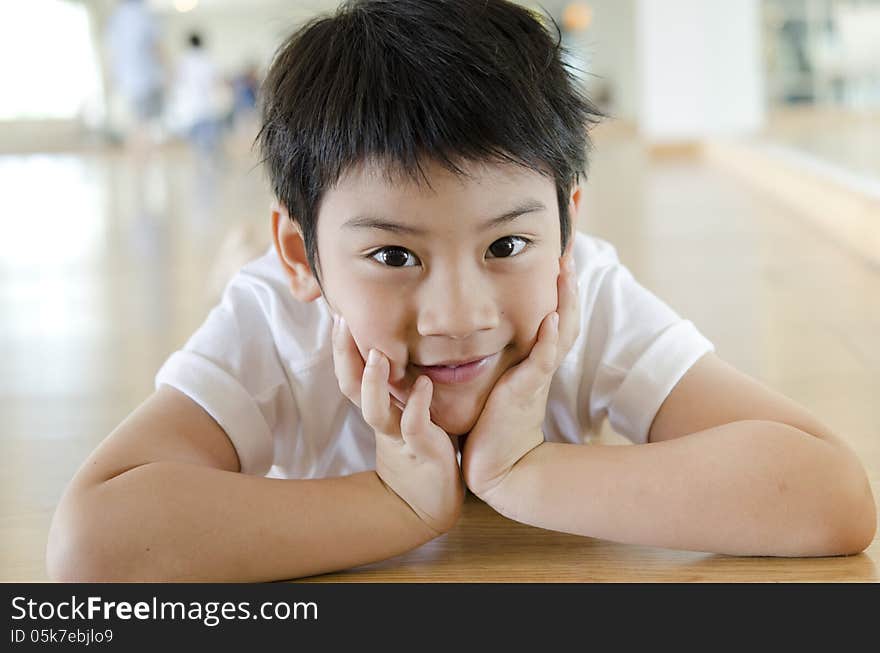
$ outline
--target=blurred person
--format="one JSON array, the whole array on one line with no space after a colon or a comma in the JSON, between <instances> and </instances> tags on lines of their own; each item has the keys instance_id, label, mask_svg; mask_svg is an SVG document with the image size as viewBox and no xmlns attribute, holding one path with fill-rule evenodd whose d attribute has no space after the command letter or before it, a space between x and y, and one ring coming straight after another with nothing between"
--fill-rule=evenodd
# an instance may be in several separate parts
<instances>
[{"instance_id":1,"label":"blurred person","mask_svg":"<svg viewBox=\"0 0 880 653\"><path fill-rule=\"evenodd\" d=\"M187 38L188 47L176 65L172 93L171 120L177 130L191 143L202 158L216 162L219 155L227 101L225 83L213 61L206 51L201 34L193 31Z\"/></svg>"},{"instance_id":2,"label":"blurred person","mask_svg":"<svg viewBox=\"0 0 880 653\"><path fill-rule=\"evenodd\" d=\"M232 80L232 85L234 97L234 103L233 107L234 119L237 122L255 115L257 106L257 97L259 86L259 78L257 65L250 63L245 66L243 70L234 76Z\"/></svg>"},{"instance_id":3,"label":"blurred person","mask_svg":"<svg viewBox=\"0 0 880 653\"><path fill-rule=\"evenodd\" d=\"M158 22L142 0L121 0L110 16L106 29L105 38L113 89L119 99L124 103L131 127L126 130L126 141L138 151L159 137L160 121L163 111L164 87L164 74L160 49L160 30Z\"/></svg>"},{"instance_id":4,"label":"blurred person","mask_svg":"<svg viewBox=\"0 0 880 653\"><path fill-rule=\"evenodd\" d=\"M587 129L602 117L560 58L558 39L520 5L502 0L349 0L334 15L310 21L282 45L263 84L261 150L276 201L269 217L274 244L228 282L222 300L180 350L172 354L155 377L155 392L99 444L72 479L52 519L47 550L49 576L57 580L280 580L345 569L395 556L451 531L460 517L465 487L503 516L532 526L633 544L747 556L826 556L857 553L872 543L877 514L868 477L845 440L796 403L730 366L692 323L635 280L611 244L576 228L591 142ZM607 419L633 446L590 444L585 438Z\"/></svg>"},{"instance_id":5,"label":"blurred person","mask_svg":"<svg viewBox=\"0 0 880 653\"><path fill-rule=\"evenodd\" d=\"M230 83L233 96L232 110L230 116L230 122L233 132L236 151L242 152L249 151L259 128L259 118L257 108L260 79L258 66L254 62L249 62L231 78Z\"/></svg>"}]
</instances>

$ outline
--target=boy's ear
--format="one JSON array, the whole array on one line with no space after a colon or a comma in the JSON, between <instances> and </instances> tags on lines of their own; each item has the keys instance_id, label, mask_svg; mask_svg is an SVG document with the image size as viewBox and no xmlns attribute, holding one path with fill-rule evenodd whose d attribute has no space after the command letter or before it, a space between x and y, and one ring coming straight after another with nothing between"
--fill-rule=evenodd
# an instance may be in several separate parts
<instances>
[{"instance_id":1,"label":"boy's ear","mask_svg":"<svg viewBox=\"0 0 880 653\"><path fill-rule=\"evenodd\" d=\"M283 268L289 280L289 285L295 298L303 302L311 302L321 296L321 289L309 266L305 251L304 242L300 228L289 216L287 208L282 203L277 203L272 206L272 228L275 248Z\"/></svg>"},{"instance_id":2,"label":"boy's ear","mask_svg":"<svg viewBox=\"0 0 880 653\"><path fill-rule=\"evenodd\" d=\"M582 196L581 187L576 183L572 188L570 196L570 207L572 220L573 224L576 220L580 206Z\"/></svg>"},{"instance_id":3,"label":"boy's ear","mask_svg":"<svg viewBox=\"0 0 880 653\"><path fill-rule=\"evenodd\" d=\"M569 202L569 226L570 232L566 249L566 253L572 250L577 229L577 225L582 194L580 186L575 184L571 191Z\"/></svg>"}]
</instances>

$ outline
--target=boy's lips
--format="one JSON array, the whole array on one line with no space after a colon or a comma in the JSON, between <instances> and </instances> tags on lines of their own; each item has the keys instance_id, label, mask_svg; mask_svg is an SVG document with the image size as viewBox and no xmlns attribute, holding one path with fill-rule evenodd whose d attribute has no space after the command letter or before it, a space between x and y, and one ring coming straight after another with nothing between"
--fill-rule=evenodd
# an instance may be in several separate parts
<instances>
[{"instance_id":1,"label":"boy's lips","mask_svg":"<svg viewBox=\"0 0 880 653\"><path fill-rule=\"evenodd\" d=\"M450 384L465 383L473 380L482 374L482 373L496 357L498 353L478 358L472 358L460 364L448 363L433 365L414 365L418 372L427 376L435 383Z\"/></svg>"}]
</instances>

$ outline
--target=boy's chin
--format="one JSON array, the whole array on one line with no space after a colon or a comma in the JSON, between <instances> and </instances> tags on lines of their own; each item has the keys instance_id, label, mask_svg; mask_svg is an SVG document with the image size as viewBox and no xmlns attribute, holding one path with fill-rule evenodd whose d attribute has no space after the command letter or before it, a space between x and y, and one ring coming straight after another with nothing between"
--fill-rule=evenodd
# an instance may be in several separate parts
<instances>
[{"instance_id":1,"label":"boy's chin","mask_svg":"<svg viewBox=\"0 0 880 653\"><path fill-rule=\"evenodd\" d=\"M461 436L470 432L476 423L481 411L476 409L469 411L452 411L448 410L443 411L442 418L434 419L435 423L450 436Z\"/></svg>"},{"instance_id":2,"label":"boy's chin","mask_svg":"<svg viewBox=\"0 0 880 653\"><path fill-rule=\"evenodd\" d=\"M465 425L463 424L437 425L442 429L450 436L456 438L462 437L468 434L473 427L476 420L472 420L469 424Z\"/></svg>"},{"instance_id":3,"label":"boy's chin","mask_svg":"<svg viewBox=\"0 0 880 653\"><path fill-rule=\"evenodd\" d=\"M460 436L469 433L477 422L481 414L489 394L488 389L481 392L477 390L474 394L463 393L448 394L438 387L431 405L431 414L433 422L451 436Z\"/></svg>"}]
</instances>

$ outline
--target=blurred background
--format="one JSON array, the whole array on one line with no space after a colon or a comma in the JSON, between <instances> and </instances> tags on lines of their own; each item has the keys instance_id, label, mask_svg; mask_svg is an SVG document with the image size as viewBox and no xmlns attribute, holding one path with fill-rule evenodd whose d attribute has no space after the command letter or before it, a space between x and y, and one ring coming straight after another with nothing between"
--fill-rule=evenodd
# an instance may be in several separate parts
<instances>
[{"instance_id":1,"label":"blurred background","mask_svg":"<svg viewBox=\"0 0 880 653\"><path fill-rule=\"evenodd\" d=\"M0 474L0 580L45 580L43 557L49 520L64 487L88 452L151 392L157 368L197 328L236 268L268 247L270 192L252 144L258 128L259 85L278 45L298 24L337 3L309 0L0 0L0 446L4 464ZM880 132L880 0L549 0L521 3L556 21L578 82L610 117L593 130L594 148L578 228L611 242L640 282L697 325L730 363L803 404L850 442L867 465L876 493L880 479ZM876 581L876 541L853 576ZM598 439L614 443L621 440L604 424Z\"/></svg>"}]
</instances>

